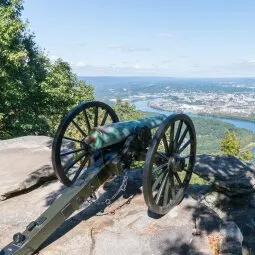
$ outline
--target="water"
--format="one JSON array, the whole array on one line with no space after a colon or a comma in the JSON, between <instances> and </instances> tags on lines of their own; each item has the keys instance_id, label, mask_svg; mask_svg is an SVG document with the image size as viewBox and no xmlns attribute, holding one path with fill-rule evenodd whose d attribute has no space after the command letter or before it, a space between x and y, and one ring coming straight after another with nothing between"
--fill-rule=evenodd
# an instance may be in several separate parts
<instances>
[{"instance_id":1,"label":"water","mask_svg":"<svg viewBox=\"0 0 255 255\"><path fill-rule=\"evenodd\" d=\"M238 128L243 128L252 132L255 133L255 123L249 121L233 119L219 118L215 117L203 116L190 113L189 115L192 117L199 117L215 119L220 120L233 125ZM146 100L142 100L144 101L138 101L134 102L134 104L138 110L149 112L153 112L161 114L173 114L173 112L160 110L159 109L155 109L147 105L148 101ZM252 151L255 155L255 148L253 148Z\"/></svg>"}]
</instances>

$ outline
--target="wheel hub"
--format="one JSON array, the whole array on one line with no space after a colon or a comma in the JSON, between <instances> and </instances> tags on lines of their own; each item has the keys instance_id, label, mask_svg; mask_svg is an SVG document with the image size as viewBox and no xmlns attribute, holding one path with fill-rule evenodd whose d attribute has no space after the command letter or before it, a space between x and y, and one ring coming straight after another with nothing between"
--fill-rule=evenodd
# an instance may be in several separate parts
<instances>
[{"instance_id":1,"label":"wheel hub","mask_svg":"<svg viewBox=\"0 0 255 255\"><path fill-rule=\"evenodd\" d=\"M89 152L91 152L91 148L85 141L85 139L87 138L83 137L80 143L80 147Z\"/></svg>"},{"instance_id":2,"label":"wheel hub","mask_svg":"<svg viewBox=\"0 0 255 255\"><path fill-rule=\"evenodd\" d=\"M181 158L178 154L175 154L171 156L170 157L168 161L168 169L170 169L174 172L180 172L184 169L185 165L185 159Z\"/></svg>"}]
</instances>

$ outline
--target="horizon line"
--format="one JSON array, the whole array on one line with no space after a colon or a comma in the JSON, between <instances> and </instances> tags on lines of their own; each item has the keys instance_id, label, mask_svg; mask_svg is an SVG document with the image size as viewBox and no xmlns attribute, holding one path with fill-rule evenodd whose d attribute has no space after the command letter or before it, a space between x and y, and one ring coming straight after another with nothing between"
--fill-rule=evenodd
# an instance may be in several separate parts
<instances>
[{"instance_id":1,"label":"horizon line","mask_svg":"<svg viewBox=\"0 0 255 255\"><path fill-rule=\"evenodd\" d=\"M250 78L255 79L255 76L221 76L223 77L217 76L163 76L141 75L142 76L134 75L78 75L77 73L77 77L90 77L107 78L185 78L183 79L190 78L188 79L197 78L201 79L203 78L207 78L211 79L213 78L218 79L222 79L227 78L225 79L234 78L238 79L237 78L241 79L246 78Z\"/></svg>"}]
</instances>

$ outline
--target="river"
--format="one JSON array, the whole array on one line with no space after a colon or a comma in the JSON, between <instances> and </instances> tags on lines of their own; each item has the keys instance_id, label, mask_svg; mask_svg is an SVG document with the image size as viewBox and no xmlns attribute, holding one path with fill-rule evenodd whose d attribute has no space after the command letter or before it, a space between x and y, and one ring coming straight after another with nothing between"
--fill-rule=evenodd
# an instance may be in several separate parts
<instances>
[{"instance_id":1,"label":"river","mask_svg":"<svg viewBox=\"0 0 255 255\"><path fill-rule=\"evenodd\" d=\"M255 123L243 120L232 119L220 118L215 117L203 116L191 113L187 115L189 115L195 117L199 117L215 119L223 121L227 123L233 124L235 127L239 128L243 128L252 131L254 134L255 132ZM154 112L162 114L173 114L173 112L156 109L152 108L153 107L148 106L148 100L144 100L142 101L138 101L134 102L134 104L138 110L149 112ZM253 147L252 152L255 153L255 148L254 149Z\"/></svg>"}]
</instances>

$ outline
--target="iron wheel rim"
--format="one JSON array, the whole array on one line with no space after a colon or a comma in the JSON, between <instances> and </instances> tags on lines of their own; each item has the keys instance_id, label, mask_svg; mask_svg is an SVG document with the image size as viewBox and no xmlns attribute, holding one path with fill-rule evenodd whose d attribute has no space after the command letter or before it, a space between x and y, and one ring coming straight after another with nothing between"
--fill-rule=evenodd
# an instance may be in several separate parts
<instances>
[{"instance_id":1,"label":"iron wheel rim","mask_svg":"<svg viewBox=\"0 0 255 255\"><path fill-rule=\"evenodd\" d=\"M87 135L92 128L100 125L104 125L110 119L111 123L119 122L118 116L112 108L108 105L102 102L98 101L85 101L75 107L69 111L60 123L54 138L52 148L52 161L54 172L57 177L63 184L67 186L71 186L79 177L83 169L78 168L80 172L75 179L71 179L67 176L66 171L68 171L74 166L68 165L71 166L68 170L64 169L63 163L61 157L62 157L61 148L63 144L63 139L67 140L65 134L70 125L74 125L80 134L83 135L84 140ZM70 141L75 140L72 142L80 143L80 145L84 146L84 149L80 148L81 150L76 153L84 151L84 154L78 162L79 162L85 158L83 157L87 157L86 163L83 161L80 166L84 168L87 163L88 165L94 153L95 152L88 147L84 141L75 139L74 137L68 137ZM86 125L86 133L82 128L79 131L79 127L76 127L77 123L75 125L75 118L81 113L84 117L84 123L82 123ZM99 123L99 109L105 111L105 114ZM93 122L89 117L89 111L94 109ZM84 132L84 134L81 133Z\"/></svg>"},{"instance_id":2,"label":"iron wheel rim","mask_svg":"<svg viewBox=\"0 0 255 255\"><path fill-rule=\"evenodd\" d=\"M192 121L186 114L173 114L168 117L160 126L156 132L152 140L148 151L146 157L143 175L143 188L144 198L149 210L156 214L163 215L175 206L180 203L183 198L185 190L187 189L194 168L196 155L196 135L194 126ZM185 175L181 185L179 182L181 179L177 171L173 171L169 165L170 158L182 158L182 154L189 146L189 157L184 160L188 159L188 165L185 171ZM163 189L159 195L152 193L155 193L155 183L158 179L153 182L153 164L155 164L155 154L157 158L164 158L161 165L162 169L161 173L164 177L156 176L163 179L159 181L159 186L158 193L160 188L163 184ZM169 152L158 152L158 148L161 140L166 150L165 143L165 137L168 130L169 130L169 141L168 146ZM172 186L176 187L175 182L179 183L179 188L177 194L172 195ZM188 134L190 142L183 151L179 152L180 149L188 143L186 140ZM174 196L174 198L165 197L165 192L169 194L171 193L170 197ZM171 139L171 134L172 126L174 131ZM176 124L179 120L178 128ZM169 185L169 189L165 187ZM185 134L187 127L187 133Z\"/></svg>"}]
</instances>

